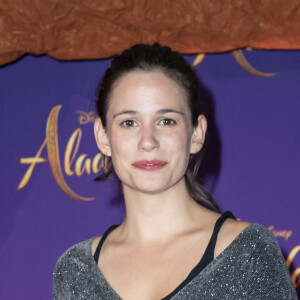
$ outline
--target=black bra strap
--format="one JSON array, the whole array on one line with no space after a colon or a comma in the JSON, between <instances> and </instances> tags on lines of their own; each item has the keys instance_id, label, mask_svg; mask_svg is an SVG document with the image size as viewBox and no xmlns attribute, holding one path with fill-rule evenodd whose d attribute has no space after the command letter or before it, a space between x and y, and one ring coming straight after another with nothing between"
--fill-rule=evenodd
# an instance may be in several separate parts
<instances>
[{"instance_id":1,"label":"black bra strap","mask_svg":"<svg viewBox=\"0 0 300 300\"><path fill-rule=\"evenodd\" d=\"M186 285L194 278L209 264L214 260L214 250L218 234L219 231L222 225L227 218L231 218L236 219L233 214L229 211L226 211L219 217L215 224L213 232L207 247L200 261L199 262L193 269L184 281L171 293L167 296L162 299L163 300L167 300L171 299L174 295Z\"/></svg>"},{"instance_id":2,"label":"black bra strap","mask_svg":"<svg viewBox=\"0 0 300 300\"><path fill-rule=\"evenodd\" d=\"M229 211L227 211L223 213L216 222L214 228L213 233L211 237L208 245L203 256L207 262L210 263L214 258L214 252L218 234L224 222L229 218L236 219L234 215Z\"/></svg>"},{"instance_id":3,"label":"black bra strap","mask_svg":"<svg viewBox=\"0 0 300 300\"><path fill-rule=\"evenodd\" d=\"M213 232L208 245L205 251L201 261L201 269L204 269L214 258L214 252L217 239L219 231L221 228L226 219L231 218L236 219L234 215L229 211L225 211L219 218L216 222L214 228ZM111 232L112 231L120 225L113 225L106 230L99 242L97 246L96 250L94 254L94 259L97 264L98 264L99 257L102 246L107 237Z\"/></svg>"},{"instance_id":4,"label":"black bra strap","mask_svg":"<svg viewBox=\"0 0 300 300\"><path fill-rule=\"evenodd\" d=\"M105 240L110 233L112 231L120 225L113 225L107 229L101 238L98 244L94 254L94 259L96 263L97 265L98 263L99 257L102 246Z\"/></svg>"}]
</instances>

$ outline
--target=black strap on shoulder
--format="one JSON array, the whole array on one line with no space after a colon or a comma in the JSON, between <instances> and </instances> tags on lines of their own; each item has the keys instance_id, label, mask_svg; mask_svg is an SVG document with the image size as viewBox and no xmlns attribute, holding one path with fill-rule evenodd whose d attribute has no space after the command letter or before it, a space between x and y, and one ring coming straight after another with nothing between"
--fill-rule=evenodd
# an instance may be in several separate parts
<instances>
[{"instance_id":1,"label":"black strap on shoulder","mask_svg":"<svg viewBox=\"0 0 300 300\"><path fill-rule=\"evenodd\" d=\"M107 229L101 238L97 246L97 247L93 256L96 263L97 265L98 263L99 257L102 246L107 237L111 232L112 231L120 225L113 225Z\"/></svg>"},{"instance_id":2,"label":"black strap on shoulder","mask_svg":"<svg viewBox=\"0 0 300 300\"><path fill-rule=\"evenodd\" d=\"M214 257L214 252L218 234L224 222L229 218L236 219L234 215L229 211L227 211L223 213L216 222L214 228L213 232L208 245L203 256L203 258L205 261L206 265L213 261Z\"/></svg>"},{"instance_id":3,"label":"black strap on shoulder","mask_svg":"<svg viewBox=\"0 0 300 300\"><path fill-rule=\"evenodd\" d=\"M199 262L193 269L187 277L175 290L161 300L168 300L170 299L179 291L186 285L202 271L207 265L213 261L214 257L214 251L219 231L223 224L226 219L231 218L236 219L234 215L229 211L226 211L219 217L215 224L213 232L207 247L200 261Z\"/></svg>"}]
</instances>

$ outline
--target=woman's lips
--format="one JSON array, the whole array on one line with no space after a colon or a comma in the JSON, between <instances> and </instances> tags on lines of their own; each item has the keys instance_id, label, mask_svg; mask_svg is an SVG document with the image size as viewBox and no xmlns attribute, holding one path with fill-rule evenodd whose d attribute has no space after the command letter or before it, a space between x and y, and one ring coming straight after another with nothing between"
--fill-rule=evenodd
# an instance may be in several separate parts
<instances>
[{"instance_id":1,"label":"woman's lips","mask_svg":"<svg viewBox=\"0 0 300 300\"><path fill-rule=\"evenodd\" d=\"M135 167L144 170L149 171L153 171L159 169L163 167L167 164L167 162L159 160L141 160L143 161L138 161L132 164Z\"/></svg>"}]
</instances>

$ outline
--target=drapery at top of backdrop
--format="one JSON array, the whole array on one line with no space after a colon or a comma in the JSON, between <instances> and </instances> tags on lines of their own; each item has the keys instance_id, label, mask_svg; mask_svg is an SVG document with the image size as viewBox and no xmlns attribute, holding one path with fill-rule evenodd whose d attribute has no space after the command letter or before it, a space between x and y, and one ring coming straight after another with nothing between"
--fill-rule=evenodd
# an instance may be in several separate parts
<instances>
[{"instance_id":1,"label":"drapery at top of backdrop","mask_svg":"<svg viewBox=\"0 0 300 300\"><path fill-rule=\"evenodd\" d=\"M271 232L260 225L237 221L230 211L221 215L212 198L197 181L196 175L206 147L205 138L207 123L205 105L205 92L195 73L178 52L174 52L169 48L156 44L152 46L136 45L115 58L103 78L99 91L97 106L99 117L94 126L97 145L104 156L112 158L112 163L99 179L104 179L114 169L122 184L126 208L126 216L122 225L110 227L103 236L82 242L68 249L60 258L55 266L53 294L55 299L78 299L82 297L93 299L141 299L190 299L191 294L195 300L201 297L207 299L241 298L254 299L297 299L296 293L277 242Z\"/></svg>"},{"instance_id":2,"label":"drapery at top of backdrop","mask_svg":"<svg viewBox=\"0 0 300 300\"><path fill-rule=\"evenodd\" d=\"M166 43L182 53L212 53L228 51L238 48L251 47L257 49L300 49L300 41L297 37L300 33L300 9L298 0L288 1L281 1L267 0L262 1L210 0L192 0L160 1L139 0L90 1L76 0L30 0L26 1L6 1L1 5L1 16L3 21L0 25L1 42L0 47L0 65L8 63L27 53L38 55L45 53L52 57L62 60L70 60L104 58L120 53L120 51L137 42L159 42Z\"/></svg>"}]
</instances>

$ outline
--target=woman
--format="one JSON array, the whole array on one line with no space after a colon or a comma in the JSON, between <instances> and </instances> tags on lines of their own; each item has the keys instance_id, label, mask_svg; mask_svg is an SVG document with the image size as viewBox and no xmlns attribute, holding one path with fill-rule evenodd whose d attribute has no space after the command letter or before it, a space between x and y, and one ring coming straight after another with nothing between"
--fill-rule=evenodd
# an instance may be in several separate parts
<instances>
[{"instance_id":1,"label":"woman","mask_svg":"<svg viewBox=\"0 0 300 300\"><path fill-rule=\"evenodd\" d=\"M103 235L80 243L67 250L57 262L54 274L54 299L245 299L297 299L296 294L276 240L268 230L259 225L237 221L231 213L219 214L212 199L196 181L195 177L203 154L207 124L203 109L201 87L194 72L181 56L169 48L156 44L152 46L136 45L115 58L103 77L99 90L97 109L99 116L94 125L96 141L101 152L112 160L112 166L122 183L127 215L122 225L110 227ZM196 159L193 167L189 161Z\"/></svg>"}]
</instances>

